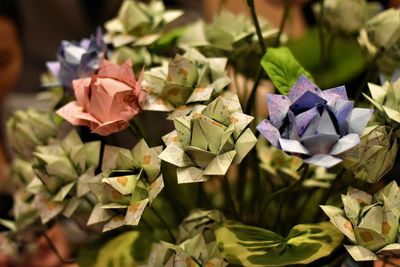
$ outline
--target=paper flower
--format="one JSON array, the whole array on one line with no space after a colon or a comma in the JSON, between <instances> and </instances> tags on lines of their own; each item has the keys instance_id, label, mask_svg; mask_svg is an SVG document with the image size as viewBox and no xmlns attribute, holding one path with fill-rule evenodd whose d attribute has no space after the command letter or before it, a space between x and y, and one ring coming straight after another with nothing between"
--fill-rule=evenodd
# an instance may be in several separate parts
<instances>
[{"instance_id":1,"label":"paper flower","mask_svg":"<svg viewBox=\"0 0 400 267\"><path fill-rule=\"evenodd\" d=\"M380 180L394 165L398 149L397 139L394 138L393 132L384 126L374 125L366 128L361 139L361 143L357 146L343 154L343 165L352 172L355 177L370 183L374 183Z\"/></svg>"},{"instance_id":2,"label":"paper flower","mask_svg":"<svg viewBox=\"0 0 400 267\"><path fill-rule=\"evenodd\" d=\"M106 42L112 44L115 48L111 55L112 60L121 63L128 59L132 59L138 66L146 63L147 66L152 64L154 59L153 52L148 51L148 46L154 44L160 37L162 32L167 24L173 21L182 15L183 11L173 10L166 10L162 1L156 0L152 0L148 5L136 0L125 0L122 4L117 17L105 23L106 32L105 37Z\"/></svg>"},{"instance_id":3,"label":"paper flower","mask_svg":"<svg viewBox=\"0 0 400 267\"><path fill-rule=\"evenodd\" d=\"M90 78L79 79L73 81L73 86L76 100L69 103L58 110L56 113L72 124L77 125L88 126L94 133L105 136L123 130L129 126L129 121L142 110L140 106L144 99L144 94L141 90L141 81L142 75L141 73L137 82L135 76L132 70L132 63L128 61L121 65L117 65L103 59L97 75L94 75Z\"/></svg>"},{"instance_id":4,"label":"paper flower","mask_svg":"<svg viewBox=\"0 0 400 267\"><path fill-rule=\"evenodd\" d=\"M45 145L50 138L56 137L61 121L55 114L41 111L32 108L25 111L17 110L7 122L7 136L13 150L21 157L25 159L30 159L35 148L40 145Z\"/></svg>"},{"instance_id":5,"label":"paper flower","mask_svg":"<svg viewBox=\"0 0 400 267\"><path fill-rule=\"evenodd\" d=\"M51 73L57 77L62 86L69 88L72 88L72 81L79 78L89 77L98 70L101 59L107 50L107 47L103 40L103 35L101 29L97 28L96 36L93 36L89 39L84 39L79 42L62 41L57 53L57 57L58 61L48 62L47 66Z\"/></svg>"},{"instance_id":6,"label":"paper flower","mask_svg":"<svg viewBox=\"0 0 400 267\"><path fill-rule=\"evenodd\" d=\"M384 11L378 14L367 21L365 27L360 32L358 40L361 45L366 48L372 58L378 54L377 64L380 71L384 74L391 76L394 70L400 66L400 51L399 47L400 37L400 10L391 8Z\"/></svg>"},{"instance_id":7,"label":"paper flower","mask_svg":"<svg viewBox=\"0 0 400 267\"><path fill-rule=\"evenodd\" d=\"M34 154L34 161L32 168L37 176L32 180L28 186L31 192L35 193L34 203L39 211L43 225L61 213L67 217L71 217L80 204L80 199L89 193L88 180L94 177L96 169L99 163L100 153L100 142L98 141L83 143L77 133L73 130L59 143L46 146L39 146Z\"/></svg>"},{"instance_id":8,"label":"paper flower","mask_svg":"<svg viewBox=\"0 0 400 267\"><path fill-rule=\"evenodd\" d=\"M218 176L225 175L229 167L232 163L236 164L240 163L245 156L253 147L256 144L257 140L251 130L247 127L254 118L243 113L237 95L227 92L206 106L203 106L189 116L184 116L174 119L175 130L162 138L167 146L165 150L158 156L163 160L177 166L177 175L178 183L184 183L203 182L207 180L212 176Z\"/></svg>"},{"instance_id":9,"label":"paper flower","mask_svg":"<svg viewBox=\"0 0 400 267\"><path fill-rule=\"evenodd\" d=\"M208 57L227 57L236 68L245 73L249 65L255 64L259 64L260 57L262 57L255 29L250 19L244 15L235 15L226 10L222 10L219 14L216 15L211 23L207 24L203 21L198 21L188 26L185 32L179 40L179 45L183 48L193 47ZM275 43L279 30L275 28L266 20L260 19L262 35L267 46L271 46ZM282 42L287 38L283 35L281 38Z\"/></svg>"},{"instance_id":10,"label":"paper flower","mask_svg":"<svg viewBox=\"0 0 400 267\"><path fill-rule=\"evenodd\" d=\"M179 233L180 237L177 241L176 245L162 241L159 243L154 243L149 257L147 263L143 266L179 266L183 263L187 266L199 267L203 266L224 267L228 265L219 250L214 233L214 230L221 225L224 219L223 215L219 211L213 210L196 210L191 212L191 214L183 220L179 227Z\"/></svg>"},{"instance_id":11,"label":"paper flower","mask_svg":"<svg viewBox=\"0 0 400 267\"><path fill-rule=\"evenodd\" d=\"M374 84L370 83L368 84L371 95L371 97L365 94L363 94L365 98L371 102L376 108L378 112L376 112L376 120L380 123L386 124L391 127L394 131L398 131L400 128L400 79L395 82L386 82L381 86Z\"/></svg>"},{"instance_id":12,"label":"paper flower","mask_svg":"<svg viewBox=\"0 0 400 267\"><path fill-rule=\"evenodd\" d=\"M88 225L96 224L101 222L105 223L102 231L108 231L126 225L138 225L143 212L147 205L151 205L164 186L162 175L160 172L160 162L158 156L162 150L162 146L150 148L143 139L131 150L110 146L105 147L102 166L103 173L90 181L91 186L91 190L96 196L100 203L95 206L89 218Z\"/></svg>"},{"instance_id":13,"label":"paper flower","mask_svg":"<svg viewBox=\"0 0 400 267\"><path fill-rule=\"evenodd\" d=\"M345 245L347 250L354 260L359 261L375 260L378 259L377 255L399 255L400 245L398 242L398 236L400 212L400 193L398 185L393 181L378 192L373 196L367 193L354 188L349 188L347 195L342 195L342 201L344 206L343 210L333 206L320 206L330 219L330 221L355 245Z\"/></svg>"},{"instance_id":14,"label":"paper flower","mask_svg":"<svg viewBox=\"0 0 400 267\"><path fill-rule=\"evenodd\" d=\"M303 158L304 162L328 168L342 162L340 154L357 145L360 141L360 137L374 110L359 108L353 108L354 103L348 100L345 88L346 87L342 86L322 91L304 76L301 76L289 92L287 96L272 94L267 94L267 101L270 119L263 121L256 127L272 145L286 152Z\"/></svg>"},{"instance_id":15,"label":"paper flower","mask_svg":"<svg viewBox=\"0 0 400 267\"><path fill-rule=\"evenodd\" d=\"M382 7L376 3L368 3L364 0L327 0L323 2L323 10L322 23L329 28L332 32L340 34L349 35L356 34L363 27L366 20L371 17L374 13L378 13ZM316 16L320 16L320 12L322 12L320 3L316 3L313 7L316 14Z\"/></svg>"},{"instance_id":16,"label":"paper flower","mask_svg":"<svg viewBox=\"0 0 400 267\"><path fill-rule=\"evenodd\" d=\"M223 58L206 58L196 50L192 49L182 56L177 54L174 59L170 60L168 66L154 68L144 74L143 89L148 95L143 108L147 110L164 111L173 111L169 118L170 120L180 116L189 114L195 104L208 103L222 93L224 88L231 82L227 76L225 71L227 60Z\"/></svg>"}]
</instances>

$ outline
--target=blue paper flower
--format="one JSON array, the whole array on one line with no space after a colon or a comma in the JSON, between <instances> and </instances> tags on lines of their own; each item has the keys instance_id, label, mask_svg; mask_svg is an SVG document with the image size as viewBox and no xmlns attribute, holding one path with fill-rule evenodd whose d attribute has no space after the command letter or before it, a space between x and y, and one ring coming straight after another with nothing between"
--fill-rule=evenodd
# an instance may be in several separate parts
<instances>
[{"instance_id":1,"label":"blue paper flower","mask_svg":"<svg viewBox=\"0 0 400 267\"><path fill-rule=\"evenodd\" d=\"M99 67L101 57L106 53L107 47L103 39L102 29L98 28L94 37L93 35L90 39L84 38L80 42L62 41L57 53L57 57L58 61L48 62L47 65L49 71L57 77L61 85L72 89L72 80L85 77L88 77L96 71Z\"/></svg>"},{"instance_id":2,"label":"blue paper flower","mask_svg":"<svg viewBox=\"0 0 400 267\"><path fill-rule=\"evenodd\" d=\"M269 111L269 120L264 120L257 126L257 130L262 133L269 142L276 147L290 154L299 156L304 159L304 162L329 168L341 162L340 154L356 146L360 141L360 137L373 112L373 109L354 108L354 102L348 100L345 87L341 86L323 91L304 76L301 76L286 96L273 94L268 94L266 98Z\"/></svg>"}]
</instances>

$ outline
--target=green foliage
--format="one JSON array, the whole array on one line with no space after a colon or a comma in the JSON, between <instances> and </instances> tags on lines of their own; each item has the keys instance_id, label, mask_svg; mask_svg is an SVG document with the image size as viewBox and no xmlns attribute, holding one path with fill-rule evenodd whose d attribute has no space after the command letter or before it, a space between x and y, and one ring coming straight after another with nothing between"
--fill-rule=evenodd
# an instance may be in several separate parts
<instances>
[{"instance_id":1,"label":"green foliage","mask_svg":"<svg viewBox=\"0 0 400 267\"><path fill-rule=\"evenodd\" d=\"M150 252L152 241L152 237L150 233L143 231L142 232L136 231L128 231L108 240L106 243L102 242L96 242L88 249L82 250L78 259L79 266L86 267L129 267L136 266L140 262L144 261L148 256Z\"/></svg>"},{"instance_id":2,"label":"green foliage","mask_svg":"<svg viewBox=\"0 0 400 267\"><path fill-rule=\"evenodd\" d=\"M301 66L301 65L293 55L291 51L286 47L280 47L278 48L268 48L266 53L261 60L261 64L276 87L280 93L286 95L298 79L302 73L303 74L312 80L311 74Z\"/></svg>"},{"instance_id":3,"label":"green foliage","mask_svg":"<svg viewBox=\"0 0 400 267\"><path fill-rule=\"evenodd\" d=\"M297 225L291 229L289 235L285 238L271 231L256 227L235 223L228 223L216 230L216 237L223 254L227 261L233 264L248 266L282 266L292 264L307 264L330 254L340 245L343 239L343 235L329 222L324 222L316 224L303 224Z\"/></svg>"}]
</instances>

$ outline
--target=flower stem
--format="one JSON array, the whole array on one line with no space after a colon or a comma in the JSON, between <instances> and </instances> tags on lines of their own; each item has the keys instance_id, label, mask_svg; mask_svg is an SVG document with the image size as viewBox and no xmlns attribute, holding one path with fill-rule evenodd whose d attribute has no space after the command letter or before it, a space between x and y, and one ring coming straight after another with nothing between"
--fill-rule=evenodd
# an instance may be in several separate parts
<instances>
[{"instance_id":1,"label":"flower stem","mask_svg":"<svg viewBox=\"0 0 400 267\"><path fill-rule=\"evenodd\" d=\"M150 209L153 213L159 220L163 226L167 229L169 236L171 240L169 241L175 242L175 237L171 229L168 225L166 221L164 219L154 208L150 206Z\"/></svg>"},{"instance_id":2,"label":"flower stem","mask_svg":"<svg viewBox=\"0 0 400 267\"><path fill-rule=\"evenodd\" d=\"M58 250L54 243L53 243L51 239L47 234L46 232L42 232L41 235L44 236L44 237L48 244L50 248L54 253L57 257L59 261L63 264L69 264L76 263L76 259L75 258L71 259L64 259L61 254Z\"/></svg>"},{"instance_id":3,"label":"flower stem","mask_svg":"<svg viewBox=\"0 0 400 267\"><path fill-rule=\"evenodd\" d=\"M251 93L246 104L245 110L245 114L249 114L250 115L254 105L257 91L257 89L261 79L265 73L264 72L262 68L263 67L260 67L257 74L256 78L254 82L253 88L251 89Z\"/></svg>"},{"instance_id":4,"label":"flower stem","mask_svg":"<svg viewBox=\"0 0 400 267\"><path fill-rule=\"evenodd\" d=\"M247 4L250 10L251 15L253 23L255 27L257 36L258 37L259 43L261 50L262 54L265 54L266 50L266 45L265 47L264 39L262 35L261 29L257 16L254 3L254 0L247 0Z\"/></svg>"},{"instance_id":5,"label":"flower stem","mask_svg":"<svg viewBox=\"0 0 400 267\"><path fill-rule=\"evenodd\" d=\"M284 5L284 11L280 24L279 31L277 37L275 41L275 47L278 47L280 44L281 37L284 31L285 26L290 13L291 1L292 0L285 0Z\"/></svg>"},{"instance_id":6,"label":"flower stem","mask_svg":"<svg viewBox=\"0 0 400 267\"><path fill-rule=\"evenodd\" d=\"M299 180L296 181L287 187L281 189L275 192L265 199L263 204L261 207L262 211L265 213L266 213L270 203L274 202L272 201L274 200L282 195L286 195L289 192L294 188L301 184L305 179L307 175L309 167L309 164L305 163L303 163L299 170L303 169L303 172ZM283 203L282 201L281 204Z\"/></svg>"},{"instance_id":7,"label":"flower stem","mask_svg":"<svg viewBox=\"0 0 400 267\"><path fill-rule=\"evenodd\" d=\"M224 185L225 199L227 202L228 209L229 211L235 219L238 219L239 217L237 210L236 210L232 194L230 188L229 182L225 174L223 177Z\"/></svg>"}]
</instances>

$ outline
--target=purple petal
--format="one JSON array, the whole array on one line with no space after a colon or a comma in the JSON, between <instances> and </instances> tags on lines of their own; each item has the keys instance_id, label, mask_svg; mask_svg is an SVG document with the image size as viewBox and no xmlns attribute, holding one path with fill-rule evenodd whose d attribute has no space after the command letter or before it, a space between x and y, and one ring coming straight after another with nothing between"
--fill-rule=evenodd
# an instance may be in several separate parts
<instances>
[{"instance_id":1,"label":"purple petal","mask_svg":"<svg viewBox=\"0 0 400 267\"><path fill-rule=\"evenodd\" d=\"M311 120L306 128L306 129L303 133L301 137L304 138L314 135L317 133L317 130L321 117L319 113L317 113L312 120Z\"/></svg>"},{"instance_id":2,"label":"purple petal","mask_svg":"<svg viewBox=\"0 0 400 267\"><path fill-rule=\"evenodd\" d=\"M283 151L291 153L299 154L310 155L310 153L299 141L295 140L294 140L279 138L279 141L280 147Z\"/></svg>"},{"instance_id":3,"label":"purple petal","mask_svg":"<svg viewBox=\"0 0 400 267\"><path fill-rule=\"evenodd\" d=\"M50 61L52 62L47 62L46 65L48 69L53 75L58 76L60 71L60 63L56 61Z\"/></svg>"},{"instance_id":4,"label":"purple petal","mask_svg":"<svg viewBox=\"0 0 400 267\"><path fill-rule=\"evenodd\" d=\"M290 110L296 115L306 111L319 105L327 104L326 103L327 101L319 96L313 92L309 91L307 91L299 97L290 107Z\"/></svg>"},{"instance_id":5,"label":"purple petal","mask_svg":"<svg viewBox=\"0 0 400 267\"><path fill-rule=\"evenodd\" d=\"M328 101L328 105L333 107L338 100L348 100L347 94L345 86L339 86L337 87L325 90L323 90L320 94L320 96Z\"/></svg>"},{"instance_id":6,"label":"purple petal","mask_svg":"<svg viewBox=\"0 0 400 267\"><path fill-rule=\"evenodd\" d=\"M305 76L301 75L294 85L288 93L287 95L292 102L294 102L295 101L307 91L311 91L317 94L319 94L321 91L318 87Z\"/></svg>"},{"instance_id":7,"label":"purple petal","mask_svg":"<svg viewBox=\"0 0 400 267\"><path fill-rule=\"evenodd\" d=\"M337 135L337 133L333 122L327 110L325 109L324 109L320 120L318 124L317 132L318 134L322 134Z\"/></svg>"},{"instance_id":8,"label":"purple petal","mask_svg":"<svg viewBox=\"0 0 400 267\"><path fill-rule=\"evenodd\" d=\"M307 150L311 152L311 154L329 154L329 153L337 142L338 142L340 136L339 135L329 134L319 134L305 138L302 139L301 142Z\"/></svg>"},{"instance_id":9,"label":"purple petal","mask_svg":"<svg viewBox=\"0 0 400 267\"><path fill-rule=\"evenodd\" d=\"M355 133L359 135L361 135L369 120L372 115L373 111L373 109L358 108L354 108L352 111L350 116L348 120L349 128L349 133Z\"/></svg>"},{"instance_id":10,"label":"purple petal","mask_svg":"<svg viewBox=\"0 0 400 267\"><path fill-rule=\"evenodd\" d=\"M269 114L269 118L271 122L274 126L278 128L282 125L284 118L285 118L291 104L291 102L289 98L285 96L281 95L273 94L267 94L266 96L266 100L268 107Z\"/></svg>"},{"instance_id":11,"label":"purple petal","mask_svg":"<svg viewBox=\"0 0 400 267\"><path fill-rule=\"evenodd\" d=\"M340 163L342 160L338 158L334 157L330 155L322 154L316 154L318 155L313 155L312 157L304 159L304 162L307 163L319 166L326 168L329 168L334 166Z\"/></svg>"},{"instance_id":12,"label":"purple petal","mask_svg":"<svg viewBox=\"0 0 400 267\"><path fill-rule=\"evenodd\" d=\"M278 139L280 138L280 134L278 129L273 126L268 120L263 120L256 128L273 146L278 147L279 147L279 144Z\"/></svg>"},{"instance_id":13,"label":"purple petal","mask_svg":"<svg viewBox=\"0 0 400 267\"><path fill-rule=\"evenodd\" d=\"M339 139L332 149L329 154L333 155L337 155L342 153L354 147L360 143L360 139L358 135L356 134L349 134Z\"/></svg>"},{"instance_id":14,"label":"purple petal","mask_svg":"<svg viewBox=\"0 0 400 267\"><path fill-rule=\"evenodd\" d=\"M314 108L308 110L308 111L301 113L295 117L295 121L297 132L299 136L302 136L309 124L314 118L316 116L320 117L317 109L316 107Z\"/></svg>"},{"instance_id":15,"label":"purple petal","mask_svg":"<svg viewBox=\"0 0 400 267\"><path fill-rule=\"evenodd\" d=\"M353 101L352 101L341 100L337 101L334 108L334 112L339 126L339 131L341 136L347 134L348 130L348 119L350 114L353 109L354 105Z\"/></svg>"},{"instance_id":16,"label":"purple petal","mask_svg":"<svg viewBox=\"0 0 400 267\"><path fill-rule=\"evenodd\" d=\"M91 40L87 38L85 38L81 40L79 45L83 48L87 50L89 49L90 44Z\"/></svg>"}]
</instances>

